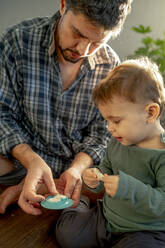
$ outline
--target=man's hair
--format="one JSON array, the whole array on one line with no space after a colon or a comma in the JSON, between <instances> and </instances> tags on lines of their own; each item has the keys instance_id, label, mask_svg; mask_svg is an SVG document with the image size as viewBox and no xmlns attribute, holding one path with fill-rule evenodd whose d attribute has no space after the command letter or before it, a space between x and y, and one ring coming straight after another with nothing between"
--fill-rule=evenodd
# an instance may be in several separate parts
<instances>
[{"instance_id":1,"label":"man's hair","mask_svg":"<svg viewBox=\"0 0 165 248\"><path fill-rule=\"evenodd\" d=\"M120 32L125 21L126 17L131 10L131 4L133 0L66 0L66 11L70 10L74 12L76 14L82 14L87 18L95 25L100 26L104 26L105 30L109 30L112 31L112 37L113 37L117 36Z\"/></svg>"},{"instance_id":2,"label":"man's hair","mask_svg":"<svg viewBox=\"0 0 165 248\"><path fill-rule=\"evenodd\" d=\"M146 57L141 58L132 60L127 60L116 67L111 71L109 73L106 78L101 81L94 89L93 98L96 105L101 104L105 104L112 101L114 96L121 97L133 103L142 103L146 104L152 102L157 103L160 107L160 115L164 107L165 99L165 92L163 79L159 70L158 66Z\"/></svg>"}]
</instances>

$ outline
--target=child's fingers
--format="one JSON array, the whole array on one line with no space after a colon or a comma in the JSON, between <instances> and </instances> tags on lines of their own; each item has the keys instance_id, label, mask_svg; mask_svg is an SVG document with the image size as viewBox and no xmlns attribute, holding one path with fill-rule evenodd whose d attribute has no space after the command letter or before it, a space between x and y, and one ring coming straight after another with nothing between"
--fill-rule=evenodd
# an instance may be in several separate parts
<instances>
[{"instance_id":1,"label":"child's fingers","mask_svg":"<svg viewBox=\"0 0 165 248\"><path fill-rule=\"evenodd\" d=\"M89 168L91 169L87 169L83 174L83 179L85 183L86 184L90 187L92 188L96 188L99 182L93 170L93 168Z\"/></svg>"},{"instance_id":2,"label":"child's fingers","mask_svg":"<svg viewBox=\"0 0 165 248\"><path fill-rule=\"evenodd\" d=\"M93 170L93 168L89 169L87 169L83 174L83 179L86 178L84 179L88 179L91 180L96 179L96 176Z\"/></svg>"}]
</instances>

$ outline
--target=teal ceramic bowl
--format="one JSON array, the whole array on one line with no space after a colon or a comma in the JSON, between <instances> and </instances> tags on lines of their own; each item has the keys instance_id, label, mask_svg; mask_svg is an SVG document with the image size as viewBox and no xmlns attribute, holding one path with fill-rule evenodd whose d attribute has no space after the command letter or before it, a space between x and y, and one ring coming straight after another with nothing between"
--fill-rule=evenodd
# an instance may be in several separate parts
<instances>
[{"instance_id":1,"label":"teal ceramic bowl","mask_svg":"<svg viewBox=\"0 0 165 248\"><path fill-rule=\"evenodd\" d=\"M67 198L62 198L61 200L57 202L49 201L49 199L54 198L54 195L49 195L51 196L48 196L45 200L41 202L41 206L48 209L57 210L64 209L69 207L73 205L73 203L72 199L65 197Z\"/></svg>"}]
</instances>

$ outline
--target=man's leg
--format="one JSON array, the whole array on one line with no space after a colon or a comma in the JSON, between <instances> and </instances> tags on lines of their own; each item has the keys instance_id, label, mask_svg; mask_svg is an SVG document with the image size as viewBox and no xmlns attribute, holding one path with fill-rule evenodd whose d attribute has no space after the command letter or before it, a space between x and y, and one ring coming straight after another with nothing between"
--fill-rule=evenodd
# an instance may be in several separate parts
<instances>
[{"instance_id":1,"label":"man's leg","mask_svg":"<svg viewBox=\"0 0 165 248\"><path fill-rule=\"evenodd\" d=\"M0 212L1 214L5 213L6 208L12 203L16 202L17 201L22 190L23 185L23 181L22 180L24 177L26 173L25 169L20 167L19 169L15 169L14 165L8 160L0 155L0 185L3 185L8 186L10 187L6 187L0 196Z\"/></svg>"},{"instance_id":2,"label":"man's leg","mask_svg":"<svg viewBox=\"0 0 165 248\"><path fill-rule=\"evenodd\" d=\"M134 232L124 233L120 235L116 234L112 234L112 248L143 248L164 248L165 246L165 232L149 231L141 231L137 232Z\"/></svg>"},{"instance_id":3,"label":"man's leg","mask_svg":"<svg viewBox=\"0 0 165 248\"><path fill-rule=\"evenodd\" d=\"M0 155L0 176L4 175L12 171L14 168L13 164L8 160Z\"/></svg>"},{"instance_id":4,"label":"man's leg","mask_svg":"<svg viewBox=\"0 0 165 248\"><path fill-rule=\"evenodd\" d=\"M7 187L0 195L0 214L4 214L6 210L6 209L10 204L15 203L17 202L21 193L23 186L24 180L17 185Z\"/></svg>"},{"instance_id":5,"label":"man's leg","mask_svg":"<svg viewBox=\"0 0 165 248\"><path fill-rule=\"evenodd\" d=\"M26 174L26 170L23 166L19 165L16 167L8 160L0 155L0 185L3 185L10 186L19 184L25 176Z\"/></svg>"},{"instance_id":6,"label":"man's leg","mask_svg":"<svg viewBox=\"0 0 165 248\"><path fill-rule=\"evenodd\" d=\"M89 209L89 208L82 198L77 208L69 208L63 211L57 222L55 231L56 233L56 238L60 246L64 248L82 248L97 247L102 248L100 247L105 247L107 240L107 235L105 225L105 220L103 215L102 214L102 210L99 203L95 208Z\"/></svg>"}]
</instances>

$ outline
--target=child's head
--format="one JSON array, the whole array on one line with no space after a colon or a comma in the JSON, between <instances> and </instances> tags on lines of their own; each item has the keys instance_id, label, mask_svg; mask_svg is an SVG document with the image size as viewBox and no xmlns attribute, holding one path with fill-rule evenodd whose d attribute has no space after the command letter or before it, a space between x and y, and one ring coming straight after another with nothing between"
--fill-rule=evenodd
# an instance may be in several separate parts
<instances>
[{"instance_id":1,"label":"child's head","mask_svg":"<svg viewBox=\"0 0 165 248\"><path fill-rule=\"evenodd\" d=\"M114 136L121 140L123 131L122 130L120 134L119 127L125 128L124 132L128 131L131 134L137 132L133 136L138 135L140 139L133 139L124 143L126 144L137 143L148 135L151 130L151 126L155 125L155 123L159 123L159 118L161 114L164 107L165 98L164 93L163 79L156 64L152 63L148 58L141 58L134 60L128 60L122 63L111 71L104 80L101 81L96 87L94 91L94 101L103 116L108 122L109 129L113 136Z\"/></svg>"}]
</instances>

